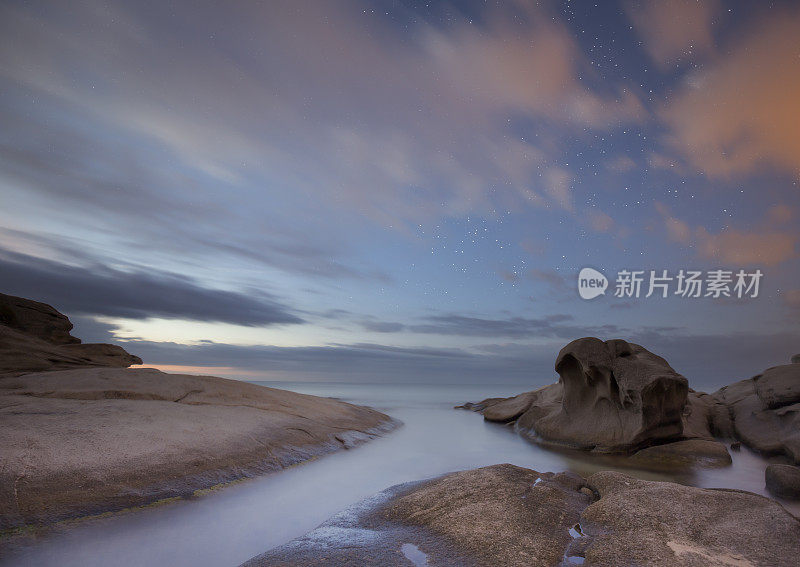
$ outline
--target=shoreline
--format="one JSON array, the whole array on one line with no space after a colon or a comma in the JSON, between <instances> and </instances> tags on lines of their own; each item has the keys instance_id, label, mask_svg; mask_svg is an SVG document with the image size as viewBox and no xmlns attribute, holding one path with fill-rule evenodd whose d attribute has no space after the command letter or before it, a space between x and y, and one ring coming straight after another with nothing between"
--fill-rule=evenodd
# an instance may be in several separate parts
<instances>
[{"instance_id":1,"label":"shoreline","mask_svg":"<svg viewBox=\"0 0 800 567\"><path fill-rule=\"evenodd\" d=\"M154 370L105 368L29 374L0 380L0 436L7 450L3 460L0 518L4 535L30 527L46 527L62 521L111 513L173 498L185 498L203 490L275 472L339 450L352 448L396 429L401 422L370 408L221 378L166 374ZM38 414L37 427L30 427L29 415Z\"/></svg>"}]
</instances>

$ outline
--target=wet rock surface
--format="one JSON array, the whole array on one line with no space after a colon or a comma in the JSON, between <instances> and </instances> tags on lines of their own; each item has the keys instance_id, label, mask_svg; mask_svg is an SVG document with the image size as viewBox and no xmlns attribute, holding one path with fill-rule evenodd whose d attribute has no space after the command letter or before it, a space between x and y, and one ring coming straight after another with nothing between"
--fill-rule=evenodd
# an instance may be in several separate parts
<instances>
[{"instance_id":1,"label":"wet rock surface","mask_svg":"<svg viewBox=\"0 0 800 567\"><path fill-rule=\"evenodd\" d=\"M309 534L252 559L246 566L343 565L543 566L579 564L603 566L634 565L748 565L759 566L792 564L800 552L800 522L772 500L743 491L699 489L671 483L639 480L617 472L599 472L586 479L571 473L541 473L507 464L454 473L430 481L394 487L338 515ZM419 552L416 563L408 554L409 549Z\"/></svg>"}]
</instances>

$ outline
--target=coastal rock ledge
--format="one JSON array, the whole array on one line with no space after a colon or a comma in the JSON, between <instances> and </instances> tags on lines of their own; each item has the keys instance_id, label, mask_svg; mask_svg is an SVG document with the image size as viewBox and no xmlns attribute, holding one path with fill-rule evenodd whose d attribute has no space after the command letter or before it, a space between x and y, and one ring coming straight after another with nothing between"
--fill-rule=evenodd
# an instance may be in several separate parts
<instances>
[{"instance_id":1,"label":"coastal rock ledge","mask_svg":"<svg viewBox=\"0 0 800 567\"><path fill-rule=\"evenodd\" d=\"M113 357L63 355L63 348L86 347L69 335L70 321L50 306L2 295L0 338L0 439L0 532L23 533L16 528L51 524L65 519L95 515L170 498L192 496L196 491L249 476L279 470L318 455L349 448L397 427L398 422L375 410L334 400L214 377L169 374L146 368L123 368L139 359L110 344ZM44 364L47 372L30 372ZM52 354L52 364L39 363Z\"/></svg>"},{"instance_id":2,"label":"coastal rock ledge","mask_svg":"<svg viewBox=\"0 0 800 567\"><path fill-rule=\"evenodd\" d=\"M544 473L507 464L448 474L432 480L393 487L338 514L312 532L250 560L244 567L306 567L336 565L382 566L434 565L452 567L543 567L579 565L603 567L638 565L671 567L677 565L745 567L793 565L800 554L800 522L775 501L744 491L694 488L673 483L640 480L617 472L602 471L586 478L573 473Z\"/></svg>"}]
</instances>

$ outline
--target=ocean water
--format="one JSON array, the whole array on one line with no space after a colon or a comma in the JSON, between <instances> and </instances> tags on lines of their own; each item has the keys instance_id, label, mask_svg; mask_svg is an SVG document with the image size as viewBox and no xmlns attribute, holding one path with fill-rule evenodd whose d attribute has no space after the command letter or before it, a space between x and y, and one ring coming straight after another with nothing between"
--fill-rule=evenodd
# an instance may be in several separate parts
<instances>
[{"instance_id":1,"label":"ocean water","mask_svg":"<svg viewBox=\"0 0 800 567\"><path fill-rule=\"evenodd\" d=\"M49 566L233 566L271 548L306 533L343 508L395 484L434 477L448 472L507 462L544 472L570 470L586 475L599 470L615 469L643 478L674 481L695 486L733 488L764 494L764 471L767 461L745 449L732 453L734 465L721 469L683 471L679 474L665 474L627 468L620 458L597 459L575 452L549 451L523 440L506 426L484 422L480 414L452 409L454 405L491 396L511 396L530 388L518 385L394 385L273 383L262 384L371 406L404 422L404 426L385 436L351 450L341 451L297 466L281 472L252 479L197 498L82 523L62 531L43 536L26 546L3 553L0 566ZM800 506L784 504L798 515Z\"/></svg>"}]
</instances>

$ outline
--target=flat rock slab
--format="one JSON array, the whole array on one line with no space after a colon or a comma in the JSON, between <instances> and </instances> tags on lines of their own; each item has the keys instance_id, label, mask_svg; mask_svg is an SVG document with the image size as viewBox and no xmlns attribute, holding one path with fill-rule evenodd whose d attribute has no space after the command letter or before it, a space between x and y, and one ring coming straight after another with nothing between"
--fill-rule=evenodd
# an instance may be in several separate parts
<instances>
[{"instance_id":1,"label":"flat rock slab","mask_svg":"<svg viewBox=\"0 0 800 567\"><path fill-rule=\"evenodd\" d=\"M168 374L152 369L85 368L73 370L37 373L0 379L0 530L32 524L47 524L59 520L144 504L167 497L184 496L219 483L283 468L317 455L352 446L394 427L397 422L374 410L333 400L219 378Z\"/></svg>"},{"instance_id":2,"label":"flat rock slab","mask_svg":"<svg viewBox=\"0 0 800 567\"><path fill-rule=\"evenodd\" d=\"M671 566L678 565L769 566L794 564L800 553L800 522L771 499L742 491L700 489L666 482L642 481L617 472L600 472L586 479L570 473L541 473L507 464L454 473L430 481L394 487L339 514L309 534L259 556L244 565L248 567L318 565L412 565L529 567L578 564L600 566L638 565Z\"/></svg>"},{"instance_id":3,"label":"flat rock slab","mask_svg":"<svg viewBox=\"0 0 800 567\"><path fill-rule=\"evenodd\" d=\"M632 464L640 464L645 467L663 470L673 467L683 467L696 464L711 467L724 467L732 464L732 459L725 445L716 441L701 439L690 439L681 441L652 446L641 450L632 455L628 461Z\"/></svg>"}]
</instances>

